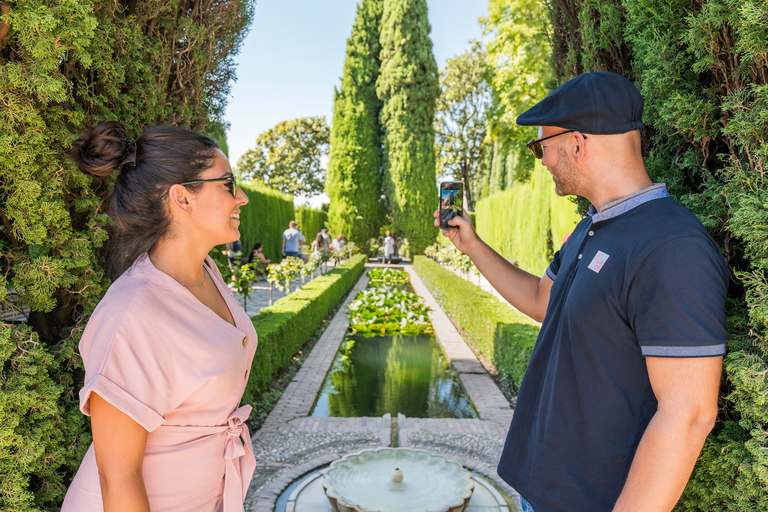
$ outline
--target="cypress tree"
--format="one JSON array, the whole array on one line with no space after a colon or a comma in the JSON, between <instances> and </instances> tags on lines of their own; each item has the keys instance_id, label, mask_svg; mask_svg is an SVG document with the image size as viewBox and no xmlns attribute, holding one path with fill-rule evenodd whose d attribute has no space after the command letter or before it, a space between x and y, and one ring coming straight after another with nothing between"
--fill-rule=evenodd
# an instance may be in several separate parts
<instances>
[{"instance_id":1,"label":"cypress tree","mask_svg":"<svg viewBox=\"0 0 768 512\"><path fill-rule=\"evenodd\" d=\"M490 175L490 194L492 195L501 192L507 188L506 179L507 170L506 169L506 163L507 155L501 142L497 140L494 143L493 159L492 159Z\"/></svg>"},{"instance_id":2,"label":"cypress tree","mask_svg":"<svg viewBox=\"0 0 768 512\"><path fill-rule=\"evenodd\" d=\"M439 94L438 68L433 55L429 33L431 29L427 16L426 0L385 0L381 28L381 73L377 82L378 97L383 101L381 120L384 131L384 188L396 231L409 239L412 253L420 253L435 240L437 232L432 223L432 214L438 204L434 147L435 134L433 124L436 100Z\"/></svg>"},{"instance_id":3,"label":"cypress tree","mask_svg":"<svg viewBox=\"0 0 768 512\"><path fill-rule=\"evenodd\" d=\"M328 226L331 233L344 233L347 238L359 245L364 245L377 234L384 215L383 203L380 199L382 190L381 163L381 128L379 122L381 103L376 94L376 80L379 75L380 62L379 58L380 46L379 37L383 0L362 0L357 9L357 16L347 43L347 56L340 90L335 92L333 125L331 135L331 146L326 177L326 192L330 199Z\"/></svg>"}]
</instances>

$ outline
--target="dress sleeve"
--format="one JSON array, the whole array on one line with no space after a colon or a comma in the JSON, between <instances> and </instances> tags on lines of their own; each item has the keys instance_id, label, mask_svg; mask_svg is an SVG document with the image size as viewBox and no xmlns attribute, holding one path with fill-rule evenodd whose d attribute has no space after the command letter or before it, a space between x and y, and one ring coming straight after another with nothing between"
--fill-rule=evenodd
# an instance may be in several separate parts
<instances>
[{"instance_id":1,"label":"dress sleeve","mask_svg":"<svg viewBox=\"0 0 768 512\"><path fill-rule=\"evenodd\" d=\"M673 239L652 250L639 266L627 290L628 318L635 331L643 355L647 357L710 357L724 355L727 336L725 324L725 304L728 282L727 270L722 256L714 243L703 237L686 236Z\"/></svg>"},{"instance_id":2,"label":"dress sleeve","mask_svg":"<svg viewBox=\"0 0 768 512\"><path fill-rule=\"evenodd\" d=\"M178 406L199 386L194 375L184 369L186 363L175 348L178 344L166 324L168 317L162 305L158 305L154 314L140 314L146 307L138 307L135 300L127 304L124 311L116 311L116 307L106 308L91 317L81 344L86 370L84 386L80 392L80 406L83 413L90 416L90 395L96 393L133 419L148 431L153 431L165 421L164 415Z\"/></svg>"}]
</instances>

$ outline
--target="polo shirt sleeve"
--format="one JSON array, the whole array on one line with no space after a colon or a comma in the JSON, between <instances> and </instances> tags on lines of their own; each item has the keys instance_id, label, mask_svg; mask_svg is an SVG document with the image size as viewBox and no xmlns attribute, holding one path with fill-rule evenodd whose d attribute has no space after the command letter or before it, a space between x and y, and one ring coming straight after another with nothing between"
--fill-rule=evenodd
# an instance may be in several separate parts
<instances>
[{"instance_id":1,"label":"polo shirt sleeve","mask_svg":"<svg viewBox=\"0 0 768 512\"><path fill-rule=\"evenodd\" d=\"M554 281L556 277L560 267L561 261L561 254L562 248L556 252L552 261L546 271L547 276Z\"/></svg>"},{"instance_id":2,"label":"polo shirt sleeve","mask_svg":"<svg viewBox=\"0 0 768 512\"><path fill-rule=\"evenodd\" d=\"M682 236L668 241L653 249L640 262L627 290L628 319L637 337L643 356L648 357L711 357L724 355L727 336L725 324L725 304L728 282L728 275L724 260L719 250L712 241L700 236Z\"/></svg>"}]
</instances>

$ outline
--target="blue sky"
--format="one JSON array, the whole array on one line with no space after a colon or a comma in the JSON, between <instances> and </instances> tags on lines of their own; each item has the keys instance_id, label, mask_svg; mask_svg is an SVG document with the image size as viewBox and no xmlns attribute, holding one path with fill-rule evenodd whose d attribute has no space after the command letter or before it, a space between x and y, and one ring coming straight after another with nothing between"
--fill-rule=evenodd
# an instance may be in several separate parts
<instances>
[{"instance_id":1,"label":"blue sky","mask_svg":"<svg viewBox=\"0 0 768 512\"><path fill-rule=\"evenodd\" d=\"M357 0L257 0L253 24L236 60L238 81L233 85L225 117L231 124L228 134L230 162L234 166L241 155L254 145L258 135L282 121L306 116L325 116L329 126L332 120L333 88L339 86L346 52L346 40L350 34L356 11ZM438 66L442 69L446 59L464 52L469 46L468 40L482 37L477 19L487 13L488 0L427 0L432 33L433 49ZM309 199L313 207L318 207L323 197ZM305 198L299 198L296 202L303 203Z\"/></svg>"}]
</instances>

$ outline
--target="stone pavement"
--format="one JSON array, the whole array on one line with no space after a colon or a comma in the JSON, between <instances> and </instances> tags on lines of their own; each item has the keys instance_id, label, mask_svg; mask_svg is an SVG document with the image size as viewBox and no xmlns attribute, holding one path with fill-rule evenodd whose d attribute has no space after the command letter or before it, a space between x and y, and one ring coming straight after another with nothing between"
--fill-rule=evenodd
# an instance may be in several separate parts
<instances>
[{"instance_id":1,"label":"stone pavement","mask_svg":"<svg viewBox=\"0 0 768 512\"><path fill-rule=\"evenodd\" d=\"M430 315L437 338L479 413L480 419L425 419L385 416L378 418L312 418L309 414L344 336L348 321L348 310L344 307L340 308L301 368L278 402L260 430L252 435L257 467L245 501L245 510L251 512L274 512L279 496L291 483L345 455L362 449L395 446L419 448L437 453L483 475L506 492L519 504L519 497L513 489L500 480L495 471L513 411L501 392L443 312L411 266L406 266L414 290L425 299L432 309ZM368 278L364 273L347 298L345 306L367 285Z\"/></svg>"}]
</instances>

